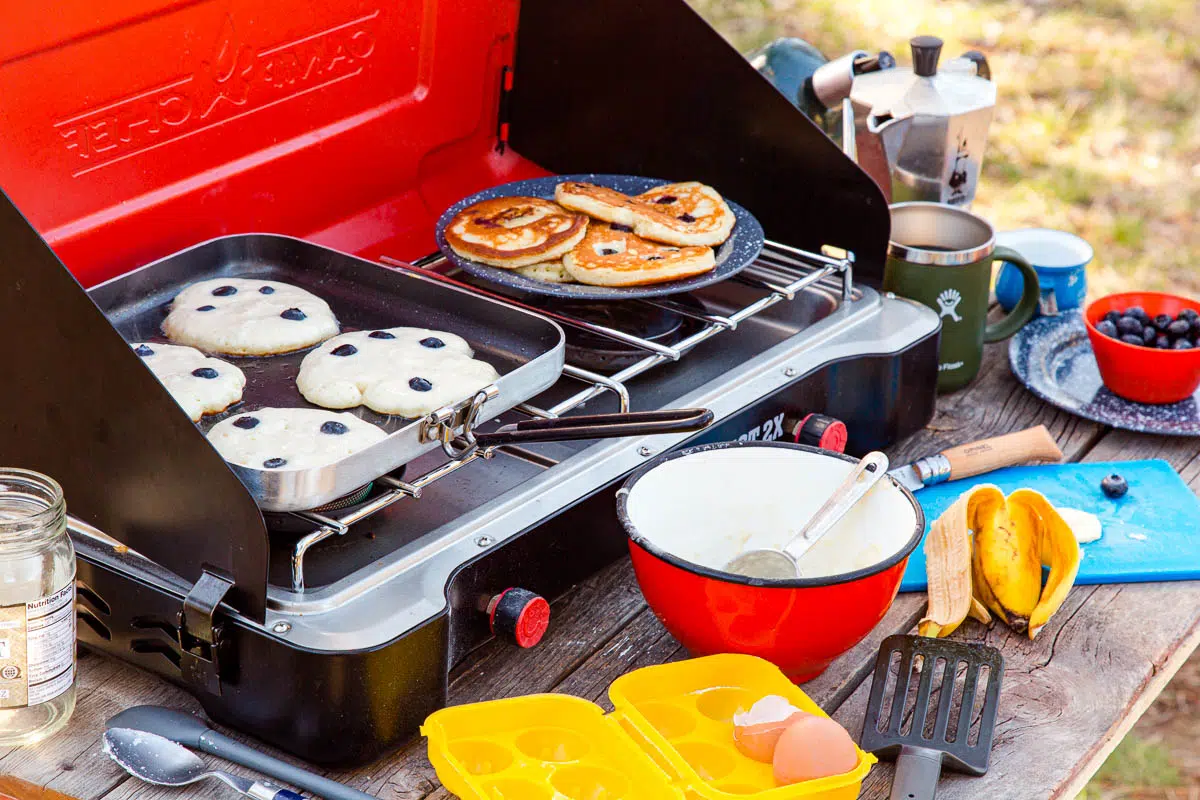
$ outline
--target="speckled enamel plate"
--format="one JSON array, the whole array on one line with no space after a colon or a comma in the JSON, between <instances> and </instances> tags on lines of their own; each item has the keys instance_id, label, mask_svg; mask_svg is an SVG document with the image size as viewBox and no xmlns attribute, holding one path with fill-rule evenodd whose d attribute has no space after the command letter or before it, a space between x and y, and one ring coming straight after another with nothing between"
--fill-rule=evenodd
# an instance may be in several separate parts
<instances>
[{"instance_id":1,"label":"speckled enamel plate","mask_svg":"<svg viewBox=\"0 0 1200 800\"><path fill-rule=\"evenodd\" d=\"M1081 314L1077 311L1037 319L1027 325L1009 342L1010 365L1015 376L1034 394L1049 403L1081 417L1114 427L1138 432L1179 436L1200 436L1200 390L1193 397L1177 403L1161 405L1140 404L1118 397L1103 386Z\"/></svg>"},{"instance_id":2,"label":"speckled enamel plate","mask_svg":"<svg viewBox=\"0 0 1200 800\"><path fill-rule=\"evenodd\" d=\"M611 188L629 195L639 194L669 181L622 175L579 174L556 176L514 182L491 188L463 199L446 210L436 223L436 242L447 259L470 274L522 292L578 300L623 300L671 295L691 291L732 277L753 262L763 248L764 234L761 224L745 208L725 198L736 218L736 223L729 239L715 249L715 267L712 271L690 278L658 284L630 287L606 287L577 284L558 284L540 281L503 269L462 258L450 248L444 236L444 229L452 218L462 209L477 202L498 197L529 196L553 200L555 187L563 181L587 182Z\"/></svg>"}]
</instances>

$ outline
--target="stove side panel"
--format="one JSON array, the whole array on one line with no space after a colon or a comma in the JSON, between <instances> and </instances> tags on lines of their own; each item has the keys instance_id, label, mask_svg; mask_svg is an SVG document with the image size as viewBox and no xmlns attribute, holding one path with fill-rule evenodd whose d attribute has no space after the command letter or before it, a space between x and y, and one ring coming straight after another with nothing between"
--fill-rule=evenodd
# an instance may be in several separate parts
<instances>
[{"instance_id":1,"label":"stove side panel","mask_svg":"<svg viewBox=\"0 0 1200 800\"><path fill-rule=\"evenodd\" d=\"M881 281L890 222L886 199L876 183L865 173L682 0L522 0L510 108L509 141L518 152L547 169L561 173L581 172L620 173L709 183L757 216L770 238L815 252L828 243L856 253L856 280Z\"/></svg>"}]
</instances>

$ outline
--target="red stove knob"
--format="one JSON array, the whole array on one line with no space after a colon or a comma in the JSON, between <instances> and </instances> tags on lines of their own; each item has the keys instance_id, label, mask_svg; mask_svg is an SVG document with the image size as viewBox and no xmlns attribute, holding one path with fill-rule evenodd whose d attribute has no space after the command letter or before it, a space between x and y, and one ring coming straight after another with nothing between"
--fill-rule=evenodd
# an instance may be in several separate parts
<instances>
[{"instance_id":1,"label":"red stove knob","mask_svg":"<svg viewBox=\"0 0 1200 800\"><path fill-rule=\"evenodd\" d=\"M838 419L818 413L811 413L798 421L791 430L795 442L825 449L840 453L844 452L848 438L848 431L846 425Z\"/></svg>"},{"instance_id":2,"label":"red stove knob","mask_svg":"<svg viewBox=\"0 0 1200 800\"><path fill-rule=\"evenodd\" d=\"M540 642L548 627L550 616L550 605L543 597L523 588L510 588L492 598L488 605L489 624L492 634L506 638L523 648L533 647Z\"/></svg>"}]
</instances>

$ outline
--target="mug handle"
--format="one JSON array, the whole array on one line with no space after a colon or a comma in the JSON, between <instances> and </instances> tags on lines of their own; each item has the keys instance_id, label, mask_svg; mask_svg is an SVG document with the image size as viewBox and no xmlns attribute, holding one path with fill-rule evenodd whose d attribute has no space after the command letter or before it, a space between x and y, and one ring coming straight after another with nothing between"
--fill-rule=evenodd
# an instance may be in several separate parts
<instances>
[{"instance_id":1,"label":"mug handle","mask_svg":"<svg viewBox=\"0 0 1200 800\"><path fill-rule=\"evenodd\" d=\"M1010 337L1032 319L1040 303L1040 285L1037 273L1029 262L1013 249L1003 246L997 246L993 252L993 259L1009 263L1018 268L1024 281L1023 291L1019 301L1005 317L986 327L984 334L984 342L989 343L1001 341Z\"/></svg>"}]
</instances>

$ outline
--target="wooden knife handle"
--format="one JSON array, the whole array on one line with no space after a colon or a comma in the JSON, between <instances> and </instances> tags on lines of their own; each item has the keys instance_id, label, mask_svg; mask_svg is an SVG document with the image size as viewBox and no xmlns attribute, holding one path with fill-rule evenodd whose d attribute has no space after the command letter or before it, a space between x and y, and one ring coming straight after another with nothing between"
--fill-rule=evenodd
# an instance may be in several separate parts
<instances>
[{"instance_id":1,"label":"wooden knife handle","mask_svg":"<svg viewBox=\"0 0 1200 800\"><path fill-rule=\"evenodd\" d=\"M950 464L950 479L954 480L978 475L1000 468L1022 464L1031 461L1062 461L1063 454L1045 426L1041 425L1024 430L947 449L942 454Z\"/></svg>"}]
</instances>

